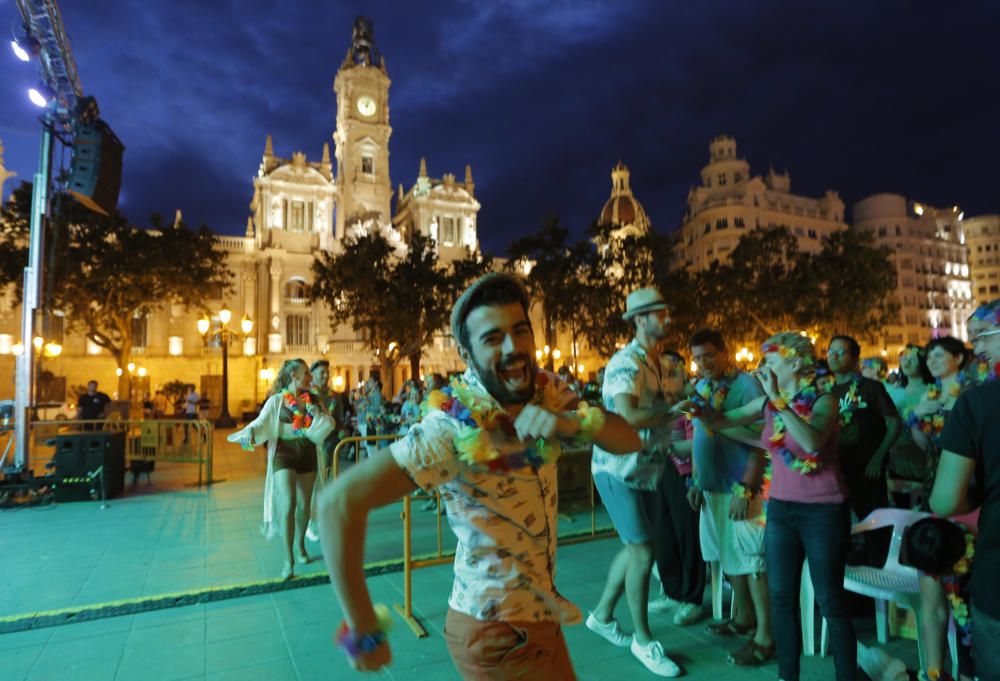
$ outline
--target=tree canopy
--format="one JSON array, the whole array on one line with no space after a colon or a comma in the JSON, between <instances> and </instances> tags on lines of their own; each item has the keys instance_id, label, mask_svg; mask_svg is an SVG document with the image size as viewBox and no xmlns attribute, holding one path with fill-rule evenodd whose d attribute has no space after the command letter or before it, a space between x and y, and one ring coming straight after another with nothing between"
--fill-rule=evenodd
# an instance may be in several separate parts
<instances>
[{"instance_id":1,"label":"tree canopy","mask_svg":"<svg viewBox=\"0 0 1000 681\"><path fill-rule=\"evenodd\" d=\"M129 364L133 342L133 321L172 303L192 308L204 307L213 289L230 287L232 274L226 265L226 253L218 246L214 234L204 225L196 231L181 223L162 230L149 230L134 226L119 212L104 216L89 211L72 199L66 197L55 203L47 237L52 247L46 263L47 306L64 313L68 329L80 331L92 342L109 351L121 368ZM17 284L9 275L27 264L27 233L29 218L31 186L25 183L15 191L14 199L4 208L0 230L7 246L0 254L4 279L0 284Z\"/></svg>"},{"instance_id":2,"label":"tree canopy","mask_svg":"<svg viewBox=\"0 0 1000 681\"><path fill-rule=\"evenodd\" d=\"M410 358L412 376L418 376L422 350L432 343L435 335L447 330L452 305L459 292L472 280L492 268L492 259L471 252L447 266L440 263L433 241L424 235L414 233L401 253L376 229L366 233L349 237L340 253L319 253L313 264L314 283L310 292L311 298L326 303L333 323L337 325L349 323L378 358L386 379L400 358Z\"/></svg>"}]
</instances>

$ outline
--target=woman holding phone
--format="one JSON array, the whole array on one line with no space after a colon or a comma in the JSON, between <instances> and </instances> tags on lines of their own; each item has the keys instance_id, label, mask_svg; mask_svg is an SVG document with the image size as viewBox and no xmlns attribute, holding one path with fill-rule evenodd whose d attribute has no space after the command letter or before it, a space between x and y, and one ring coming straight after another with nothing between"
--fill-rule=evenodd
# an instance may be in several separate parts
<instances>
[{"instance_id":1,"label":"woman holding phone","mask_svg":"<svg viewBox=\"0 0 1000 681\"><path fill-rule=\"evenodd\" d=\"M799 681L801 638L798 622L798 595L804 559L808 559L812 581L821 613L827 619L837 681L853 681L856 677L856 636L844 594L843 578L850 541L850 509L847 503L847 489L837 462L838 402L832 395L819 392L815 383L816 354L808 337L798 332L783 332L770 337L761 350L766 362L755 374L766 395L726 413L684 402L677 409L695 412L695 418L704 419L710 428L719 429L747 425L763 420L765 424L760 445L770 453L772 472L765 535L765 554L780 678L786 681Z\"/></svg>"}]
</instances>

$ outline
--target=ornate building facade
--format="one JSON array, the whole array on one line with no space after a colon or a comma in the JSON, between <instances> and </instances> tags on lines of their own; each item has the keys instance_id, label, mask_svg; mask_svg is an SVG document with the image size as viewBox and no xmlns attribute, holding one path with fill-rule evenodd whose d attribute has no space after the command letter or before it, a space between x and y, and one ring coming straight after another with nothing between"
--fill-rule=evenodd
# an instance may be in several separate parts
<instances>
[{"instance_id":1,"label":"ornate building facade","mask_svg":"<svg viewBox=\"0 0 1000 681\"><path fill-rule=\"evenodd\" d=\"M835 231L846 228L844 205L837 192L829 190L819 199L792 194L789 172L778 174L771 168L765 176L752 175L747 161L737 156L736 140L724 134L713 139L709 145L710 157L700 174L701 184L689 191L686 210L681 227L677 232L673 266L699 270L707 268L713 261L724 262L743 234L752 229L787 226L797 239L801 250L811 252L819 250L822 238Z\"/></svg>"},{"instance_id":2,"label":"ornate building facade","mask_svg":"<svg viewBox=\"0 0 1000 681\"><path fill-rule=\"evenodd\" d=\"M428 177L425 163L408 193L400 185L395 216L392 212L393 195L389 163L389 90L391 82L368 20L355 21L353 40L333 82L337 111L333 150L324 142L318 162L297 150L286 157L277 155L272 137L268 134L256 177L244 236L218 236L234 278L232 293L211 292L208 305L217 323L219 309L227 307L237 321L244 313L256 322L252 335L241 347L230 349L230 413L252 410L265 394L271 376L285 359L300 357L310 362L322 356L330 361L334 386L342 390L355 386L378 365L351 326L331 327L326 306L308 301L316 252L338 252L345 240L358 231L377 230L404 249L404 235L415 229L435 240L442 260L464 256L466 249L477 249L477 216L480 206L474 195L471 167L466 167L465 182L457 182L451 173L438 180ZM218 413L221 394L221 352L218 346L205 345L195 326L202 312L169 305L148 318L135 320L136 339L133 368L132 397L174 380L192 383L210 400L210 415ZM63 350L59 356L42 358L42 369L63 378L66 386L81 385L94 378L109 392L118 381L112 356L78 336L62 333L60 322L53 334ZM13 375L14 358L11 349L18 342L20 310L9 306L0 315L0 375ZM432 347L424 350L421 366L424 372L447 372L463 366L444 329ZM409 364L403 361L385 382L398 387L409 375ZM13 394L12 382L0 381L0 400Z\"/></svg>"},{"instance_id":3,"label":"ornate building facade","mask_svg":"<svg viewBox=\"0 0 1000 681\"><path fill-rule=\"evenodd\" d=\"M974 309L964 222L958 206L940 209L894 194L876 194L857 202L852 211L853 229L873 231L880 245L888 246L897 272L896 302L900 305L898 320L884 329L881 344L888 357L896 358L907 342L922 345L934 337L949 335L967 341L966 320Z\"/></svg>"},{"instance_id":4,"label":"ornate building facade","mask_svg":"<svg viewBox=\"0 0 1000 681\"><path fill-rule=\"evenodd\" d=\"M973 295L977 304L982 304L994 299L1000 298L1000 215L993 214L966 218L962 223L968 251Z\"/></svg>"}]
</instances>

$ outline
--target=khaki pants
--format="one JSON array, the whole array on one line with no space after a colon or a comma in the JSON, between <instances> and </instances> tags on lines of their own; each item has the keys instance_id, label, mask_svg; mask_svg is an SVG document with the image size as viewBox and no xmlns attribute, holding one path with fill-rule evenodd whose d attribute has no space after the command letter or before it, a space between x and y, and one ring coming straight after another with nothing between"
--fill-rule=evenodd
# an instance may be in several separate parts
<instances>
[{"instance_id":1,"label":"khaki pants","mask_svg":"<svg viewBox=\"0 0 1000 681\"><path fill-rule=\"evenodd\" d=\"M530 623L515 622L482 621L450 609L446 617L445 636L452 660L465 681L575 681L576 679L559 623L552 622Z\"/></svg>"}]
</instances>

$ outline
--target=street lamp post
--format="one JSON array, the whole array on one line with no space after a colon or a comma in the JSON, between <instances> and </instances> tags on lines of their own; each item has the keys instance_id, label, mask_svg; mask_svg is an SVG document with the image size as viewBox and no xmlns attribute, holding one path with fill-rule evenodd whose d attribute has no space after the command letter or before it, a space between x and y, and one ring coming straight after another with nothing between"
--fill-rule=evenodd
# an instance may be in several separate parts
<instances>
[{"instance_id":1,"label":"street lamp post","mask_svg":"<svg viewBox=\"0 0 1000 681\"><path fill-rule=\"evenodd\" d=\"M253 330L253 321L245 314L240 324L240 332L235 332L228 327L232 316L231 312L228 308L224 307L218 311L219 325L218 329L211 329L211 321L206 314L197 322L198 331L202 335L204 343L208 344L210 338L218 337L222 348L222 402L220 415L214 424L220 428L232 428L236 426L236 420L229 414L228 393L228 345L234 339L245 340Z\"/></svg>"}]
</instances>

